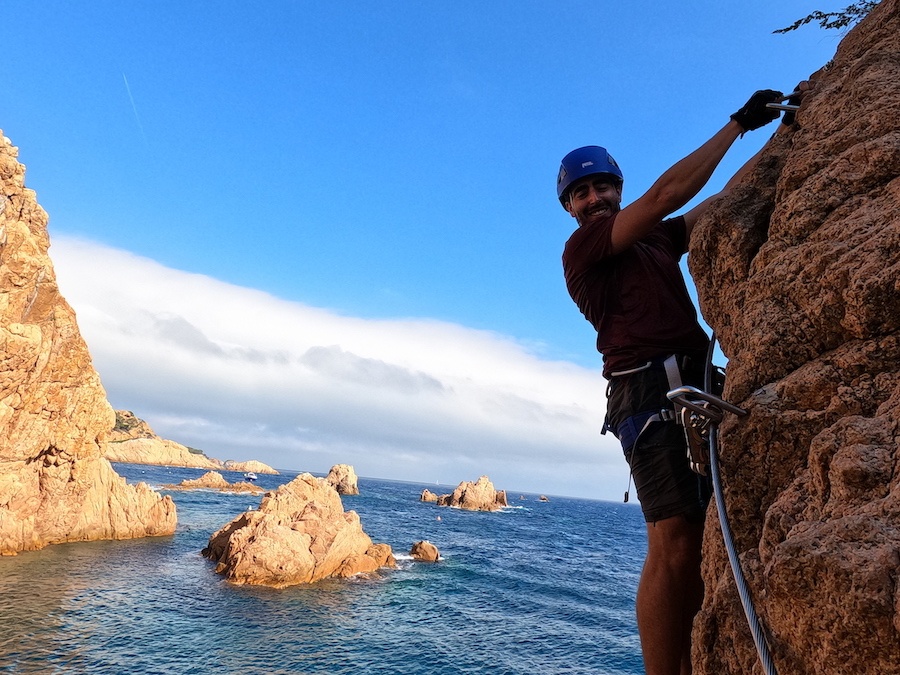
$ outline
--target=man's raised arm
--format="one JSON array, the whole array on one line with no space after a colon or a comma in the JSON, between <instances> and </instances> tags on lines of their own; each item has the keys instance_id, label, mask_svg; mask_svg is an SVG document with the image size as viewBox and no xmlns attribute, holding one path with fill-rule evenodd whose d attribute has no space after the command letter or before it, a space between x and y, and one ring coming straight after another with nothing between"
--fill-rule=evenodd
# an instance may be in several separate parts
<instances>
[{"instance_id":1,"label":"man's raised arm","mask_svg":"<svg viewBox=\"0 0 900 675\"><path fill-rule=\"evenodd\" d=\"M756 129L779 117L779 112L766 107L767 103L781 101L785 97L780 92L769 90L755 92L743 108L731 116L731 120L711 138L696 150L667 170L644 195L623 209L616 218L611 234L612 249L615 254L621 252L645 236L664 218L683 206L702 189L734 141L745 132Z\"/></svg>"},{"instance_id":2,"label":"man's raised arm","mask_svg":"<svg viewBox=\"0 0 900 675\"><path fill-rule=\"evenodd\" d=\"M713 195L694 207L684 215L687 231L687 238L689 239L694 226L699 219L706 211L712 202L728 194L734 186L738 184L741 180L755 168L771 140L771 137L762 148L742 166L729 180L720 192ZM814 86L808 81L802 81L795 89L796 96L791 96L790 103L799 106L804 96ZM794 112L787 113L772 138L789 131L794 120Z\"/></svg>"}]
</instances>

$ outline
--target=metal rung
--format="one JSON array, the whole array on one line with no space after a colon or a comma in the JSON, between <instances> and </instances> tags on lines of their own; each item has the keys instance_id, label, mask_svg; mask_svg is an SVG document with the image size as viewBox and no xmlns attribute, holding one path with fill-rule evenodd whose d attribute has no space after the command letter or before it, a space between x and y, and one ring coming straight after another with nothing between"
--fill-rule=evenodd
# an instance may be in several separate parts
<instances>
[{"instance_id":1,"label":"metal rung","mask_svg":"<svg viewBox=\"0 0 900 675\"><path fill-rule=\"evenodd\" d=\"M739 416L747 416L747 411L725 401L719 397L691 386L683 386L672 390L667 393L667 398L673 402L686 408L704 417L712 419L716 422L720 421L724 412L730 412ZM718 409L714 411L701 405L695 400L691 400L687 396L704 401Z\"/></svg>"}]
</instances>

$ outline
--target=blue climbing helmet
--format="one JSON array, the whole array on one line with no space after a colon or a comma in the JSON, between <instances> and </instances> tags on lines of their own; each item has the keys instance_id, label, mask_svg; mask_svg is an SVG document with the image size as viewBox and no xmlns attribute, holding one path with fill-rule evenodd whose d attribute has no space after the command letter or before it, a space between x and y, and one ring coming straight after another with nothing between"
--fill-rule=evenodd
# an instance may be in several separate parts
<instances>
[{"instance_id":1,"label":"blue climbing helmet","mask_svg":"<svg viewBox=\"0 0 900 675\"><path fill-rule=\"evenodd\" d=\"M620 183L624 180L623 174L617 163L605 148L598 146L585 146L569 152L562 160L557 180L557 193L561 204L565 207L567 191L571 184L587 176L595 174L608 174L617 178Z\"/></svg>"}]
</instances>

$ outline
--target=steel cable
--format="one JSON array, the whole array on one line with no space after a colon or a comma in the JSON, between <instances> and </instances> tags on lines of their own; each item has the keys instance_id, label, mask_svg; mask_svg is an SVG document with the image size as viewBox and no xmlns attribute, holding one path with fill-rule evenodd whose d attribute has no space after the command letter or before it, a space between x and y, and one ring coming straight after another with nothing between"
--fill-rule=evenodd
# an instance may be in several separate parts
<instances>
[{"instance_id":1,"label":"steel cable","mask_svg":"<svg viewBox=\"0 0 900 675\"><path fill-rule=\"evenodd\" d=\"M756 613L747 583L740 564L728 518L721 482L718 457L718 424L713 423L709 431L710 471L713 487L713 491L723 538L743 609L752 635L761 664L766 675L777 675L763 627ZM705 387L707 392L712 391L712 356L716 340L714 332L710 344L706 370Z\"/></svg>"}]
</instances>

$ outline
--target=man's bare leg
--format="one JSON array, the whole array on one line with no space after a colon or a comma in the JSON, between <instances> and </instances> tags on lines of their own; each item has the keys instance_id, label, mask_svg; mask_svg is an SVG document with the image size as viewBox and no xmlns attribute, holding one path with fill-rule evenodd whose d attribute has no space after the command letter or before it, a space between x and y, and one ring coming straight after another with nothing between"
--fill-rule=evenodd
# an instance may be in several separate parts
<instances>
[{"instance_id":1,"label":"man's bare leg","mask_svg":"<svg viewBox=\"0 0 900 675\"><path fill-rule=\"evenodd\" d=\"M702 606L703 586L700 574L700 566L703 523L691 524L681 516L647 524L648 540L648 552L637 593L637 619L646 671L647 675L691 675L690 637L693 618Z\"/></svg>"}]
</instances>

